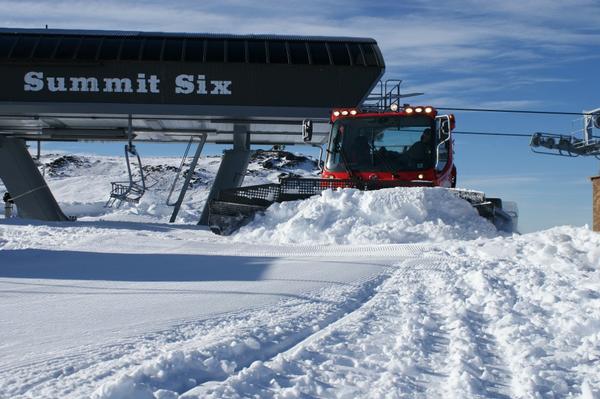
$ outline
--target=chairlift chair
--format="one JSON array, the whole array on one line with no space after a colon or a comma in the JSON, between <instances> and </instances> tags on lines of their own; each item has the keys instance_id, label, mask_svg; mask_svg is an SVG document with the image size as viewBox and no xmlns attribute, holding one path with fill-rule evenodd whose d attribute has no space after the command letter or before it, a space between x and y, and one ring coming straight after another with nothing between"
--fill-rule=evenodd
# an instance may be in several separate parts
<instances>
[{"instance_id":1,"label":"chairlift chair","mask_svg":"<svg viewBox=\"0 0 600 399\"><path fill-rule=\"evenodd\" d=\"M143 169L140 157L135 146L132 144L125 144L125 154L128 176L128 181L123 181L111 182L111 190L110 197L106 205L108 207L115 205L118 207L124 202L133 203L139 203L147 188ZM135 157L132 161L136 164L139 174L134 174L132 171L132 163L131 156Z\"/></svg>"},{"instance_id":2,"label":"chairlift chair","mask_svg":"<svg viewBox=\"0 0 600 399\"><path fill-rule=\"evenodd\" d=\"M111 191L109 199L105 206L108 207L115 205L118 207L124 202L133 203L139 203L147 188L144 172L139 154L135 146L132 142L133 138L132 120L131 115L129 116L127 133L128 137L128 142L124 148L126 162L128 175L128 181L123 181L111 182ZM136 164L139 174L132 173L132 162ZM131 161L131 156L135 158Z\"/></svg>"}]
</instances>

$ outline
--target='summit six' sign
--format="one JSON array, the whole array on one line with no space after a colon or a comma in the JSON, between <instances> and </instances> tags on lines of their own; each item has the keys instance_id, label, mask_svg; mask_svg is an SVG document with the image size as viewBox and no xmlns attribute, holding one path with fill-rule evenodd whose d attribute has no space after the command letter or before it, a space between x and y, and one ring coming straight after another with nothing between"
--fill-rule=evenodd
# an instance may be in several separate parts
<instances>
[{"instance_id":1,"label":"'summit six' sign","mask_svg":"<svg viewBox=\"0 0 600 399\"><path fill-rule=\"evenodd\" d=\"M149 94L162 92L160 87L161 81L156 74L147 75L139 72L136 79L113 77L99 78L95 77L83 77L47 76L42 72L31 71L24 74L24 92L49 92L122 93L130 93ZM175 77L174 93L186 95L232 95L231 89L232 81L228 80L207 80L205 75L196 75L180 74Z\"/></svg>"}]
</instances>

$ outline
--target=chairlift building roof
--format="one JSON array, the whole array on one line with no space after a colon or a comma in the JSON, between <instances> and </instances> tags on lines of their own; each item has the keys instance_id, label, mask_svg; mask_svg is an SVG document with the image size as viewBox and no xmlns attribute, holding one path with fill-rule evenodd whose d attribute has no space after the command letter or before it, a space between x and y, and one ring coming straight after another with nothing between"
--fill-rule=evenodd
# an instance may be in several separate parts
<instances>
[{"instance_id":1,"label":"chairlift building roof","mask_svg":"<svg viewBox=\"0 0 600 399\"><path fill-rule=\"evenodd\" d=\"M187 140L191 135L208 132L210 142L231 143L234 123L247 124L253 143L301 143L300 126L304 118L315 120L315 142L322 142L326 139L328 115L332 108L357 106L363 101L384 72L384 60L375 40L368 38L265 35L230 35L226 34L0 28L0 134L15 135L37 140L119 140L126 137L127 118L131 115L137 139L167 141Z\"/></svg>"}]
</instances>

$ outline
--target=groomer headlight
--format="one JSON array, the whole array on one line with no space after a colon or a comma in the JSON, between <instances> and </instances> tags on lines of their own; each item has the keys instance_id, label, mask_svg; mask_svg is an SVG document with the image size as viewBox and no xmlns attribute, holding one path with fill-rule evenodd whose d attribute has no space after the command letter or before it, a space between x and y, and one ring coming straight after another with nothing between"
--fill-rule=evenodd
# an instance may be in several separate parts
<instances>
[{"instance_id":1,"label":"groomer headlight","mask_svg":"<svg viewBox=\"0 0 600 399\"><path fill-rule=\"evenodd\" d=\"M425 110L426 113L430 113L434 110L430 107L426 107Z\"/></svg>"},{"instance_id":2,"label":"groomer headlight","mask_svg":"<svg viewBox=\"0 0 600 399\"><path fill-rule=\"evenodd\" d=\"M350 113L346 110L342 110L344 111L341 111L341 115L346 116Z\"/></svg>"},{"instance_id":3,"label":"groomer headlight","mask_svg":"<svg viewBox=\"0 0 600 399\"><path fill-rule=\"evenodd\" d=\"M398 111L398 104L391 104L390 106L390 110L394 112Z\"/></svg>"},{"instance_id":4,"label":"groomer headlight","mask_svg":"<svg viewBox=\"0 0 600 399\"><path fill-rule=\"evenodd\" d=\"M357 114L357 110L353 109L354 110L350 110L350 115L354 115L353 116Z\"/></svg>"},{"instance_id":5,"label":"groomer headlight","mask_svg":"<svg viewBox=\"0 0 600 399\"><path fill-rule=\"evenodd\" d=\"M424 110L422 109L424 108L418 107L416 109L415 107L415 112L420 113Z\"/></svg>"},{"instance_id":6,"label":"groomer headlight","mask_svg":"<svg viewBox=\"0 0 600 399\"><path fill-rule=\"evenodd\" d=\"M339 117L340 113L339 111L335 111L334 110L333 115L337 117L338 115Z\"/></svg>"},{"instance_id":7,"label":"groomer headlight","mask_svg":"<svg viewBox=\"0 0 600 399\"><path fill-rule=\"evenodd\" d=\"M408 114L412 114L414 112L413 108L409 107L405 108L405 113Z\"/></svg>"}]
</instances>

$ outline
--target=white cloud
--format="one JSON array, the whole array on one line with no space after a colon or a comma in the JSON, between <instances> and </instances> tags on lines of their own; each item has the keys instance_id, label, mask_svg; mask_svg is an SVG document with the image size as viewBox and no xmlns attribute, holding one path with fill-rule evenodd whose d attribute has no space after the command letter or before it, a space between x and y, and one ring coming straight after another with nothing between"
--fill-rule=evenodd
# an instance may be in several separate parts
<instances>
[{"instance_id":1,"label":"white cloud","mask_svg":"<svg viewBox=\"0 0 600 399\"><path fill-rule=\"evenodd\" d=\"M268 33L375 37L382 48L390 75L414 78L418 89L443 98L453 93L455 97L487 92L501 92L506 89L541 83L562 83L550 75L540 77L540 71L562 63L599 56L589 49L600 45L600 6L595 0L573 0L568 2L552 0L509 1L448 0L444 3L415 0L408 4L381 0L375 7L358 0L341 3L331 0L281 1L270 0L255 2L238 0L210 1L89 1L22 1L0 0L0 24L7 26L68 28L245 33Z\"/></svg>"}]
</instances>

